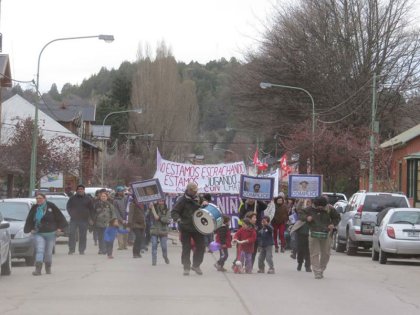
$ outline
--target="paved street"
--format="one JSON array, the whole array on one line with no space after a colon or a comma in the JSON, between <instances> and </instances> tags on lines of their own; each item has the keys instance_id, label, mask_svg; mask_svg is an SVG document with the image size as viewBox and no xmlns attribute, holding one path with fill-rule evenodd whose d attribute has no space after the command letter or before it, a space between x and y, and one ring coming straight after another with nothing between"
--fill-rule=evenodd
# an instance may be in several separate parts
<instances>
[{"instance_id":1,"label":"paved street","mask_svg":"<svg viewBox=\"0 0 420 315\"><path fill-rule=\"evenodd\" d=\"M158 260L158 266L152 266L150 253L145 253L141 259L133 259L130 251L114 251L115 259L111 260L96 254L97 250L93 245L93 241L89 238L89 247L85 256L76 255L67 256L67 244L58 244L54 258L53 275L32 276L33 267L25 267L22 262L15 262L12 276L0 278L0 315L99 314L221 314L304 314L405 314L420 314L420 260L391 262L384 266L371 261L369 254L362 254L355 257L349 257L344 254L333 254L323 280L315 280L312 274L296 271L296 262L289 257L290 252L275 254L276 275L263 274L241 275L234 274L230 271L224 274L216 271L213 266L216 255L207 253L202 268L205 275L199 276L193 273L189 277L182 276L182 269L180 263L180 245L169 245L170 265L165 265L162 260ZM229 263L234 255L231 249Z\"/></svg>"}]
</instances>

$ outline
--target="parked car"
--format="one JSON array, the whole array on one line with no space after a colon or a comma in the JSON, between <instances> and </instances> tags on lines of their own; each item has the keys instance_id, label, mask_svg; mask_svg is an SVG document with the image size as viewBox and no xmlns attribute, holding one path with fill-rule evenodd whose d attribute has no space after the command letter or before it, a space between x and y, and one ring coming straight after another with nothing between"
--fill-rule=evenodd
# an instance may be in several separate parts
<instances>
[{"instance_id":1,"label":"parked car","mask_svg":"<svg viewBox=\"0 0 420 315\"><path fill-rule=\"evenodd\" d=\"M48 193L44 194L46 195L47 201L54 203L62 212L68 223L69 221L70 223L70 215L68 214L67 207L67 203L69 199L69 197L61 195L51 195ZM67 227L63 230L63 234L59 236L69 237L68 236L68 227Z\"/></svg>"},{"instance_id":2,"label":"parked car","mask_svg":"<svg viewBox=\"0 0 420 315\"><path fill-rule=\"evenodd\" d=\"M9 222L10 226L11 242L11 253L12 259L25 259L26 266L33 266L35 261L35 247L33 237L30 233L24 233L23 228L24 230L25 221L31 208L36 202L34 198L15 198L13 199L6 199L0 200L0 211L3 215L5 221Z\"/></svg>"},{"instance_id":3,"label":"parked car","mask_svg":"<svg viewBox=\"0 0 420 315\"><path fill-rule=\"evenodd\" d=\"M416 208L402 208L396 209L394 208L389 210L379 225L375 229L373 237L372 256L372 260L377 261L382 264L386 264L389 257L390 258L416 258L420 257L420 209Z\"/></svg>"},{"instance_id":4,"label":"parked car","mask_svg":"<svg viewBox=\"0 0 420 315\"><path fill-rule=\"evenodd\" d=\"M340 215L340 218L344 212L346 207L348 203L348 201L343 199L338 201L333 205L336 210ZM331 248L335 250L337 246L337 230L336 227L333 231L332 237Z\"/></svg>"},{"instance_id":5,"label":"parked car","mask_svg":"<svg viewBox=\"0 0 420 315\"><path fill-rule=\"evenodd\" d=\"M327 197L328 203L332 205L335 205L338 201L342 200L347 201L347 199L346 195L342 193L330 192L323 192L322 195Z\"/></svg>"},{"instance_id":6,"label":"parked car","mask_svg":"<svg viewBox=\"0 0 420 315\"><path fill-rule=\"evenodd\" d=\"M2 213L0 211L0 273L2 276L11 274L12 265L11 264L11 237L9 231L10 224L4 220Z\"/></svg>"},{"instance_id":7,"label":"parked car","mask_svg":"<svg viewBox=\"0 0 420 315\"><path fill-rule=\"evenodd\" d=\"M392 193L376 192L369 192L361 191L354 194L350 199L347 205L337 228L336 249L337 253L346 251L347 255L353 255L357 253L359 247L366 249L372 248L372 237L376 223L378 213L386 208L409 208L409 202L405 195Z\"/></svg>"}]
</instances>

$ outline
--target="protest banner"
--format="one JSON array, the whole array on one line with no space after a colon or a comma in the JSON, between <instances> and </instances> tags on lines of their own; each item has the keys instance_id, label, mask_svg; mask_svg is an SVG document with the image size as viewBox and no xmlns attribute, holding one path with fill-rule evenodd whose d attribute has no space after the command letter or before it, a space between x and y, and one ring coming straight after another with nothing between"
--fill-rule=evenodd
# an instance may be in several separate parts
<instances>
[{"instance_id":1,"label":"protest banner","mask_svg":"<svg viewBox=\"0 0 420 315\"><path fill-rule=\"evenodd\" d=\"M213 164L195 165L164 160L158 150L157 155L157 169L154 177L160 181L163 192L168 193L180 193L184 192L187 185L190 182L196 183L200 193L208 193L213 194L224 193L239 194L240 178L240 174L246 174L246 170L244 162L240 162L221 164Z\"/></svg>"},{"instance_id":2,"label":"protest banner","mask_svg":"<svg viewBox=\"0 0 420 315\"><path fill-rule=\"evenodd\" d=\"M241 198L247 198L259 200L270 200L273 198L274 184L274 178L270 177L256 177L244 175L241 175L241 181L240 194Z\"/></svg>"},{"instance_id":3,"label":"protest banner","mask_svg":"<svg viewBox=\"0 0 420 315\"><path fill-rule=\"evenodd\" d=\"M322 191L322 175L310 175L304 174L302 175L289 175L289 188L288 186L289 197L294 198L314 198L320 196Z\"/></svg>"},{"instance_id":4,"label":"protest banner","mask_svg":"<svg viewBox=\"0 0 420 315\"><path fill-rule=\"evenodd\" d=\"M274 171L269 172L265 174L261 174L258 176L262 177L266 177L273 178L274 180L274 185L273 196L278 196L279 192L279 182L280 174L279 169L275 169Z\"/></svg>"}]
</instances>

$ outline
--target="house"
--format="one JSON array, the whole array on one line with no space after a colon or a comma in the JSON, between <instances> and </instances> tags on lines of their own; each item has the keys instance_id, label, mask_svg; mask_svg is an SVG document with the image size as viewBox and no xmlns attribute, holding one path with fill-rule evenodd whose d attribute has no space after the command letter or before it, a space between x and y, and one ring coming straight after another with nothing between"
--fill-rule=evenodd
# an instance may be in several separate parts
<instances>
[{"instance_id":1,"label":"house","mask_svg":"<svg viewBox=\"0 0 420 315\"><path fill-rule=\"evenodd\" d=\"M27 101L19 95L15 95L2 103L1 108L1 114L0 118L1 122L0 143L5 145L13 134L17 122L29 118L34 118L35 112L35 106ZM59 136L63 138L60 148L63 152L64 155L69 148L77 152L80 152L80 138L72 132L50 117L41 111L39 111L39 119L38 124L42 133L44 138L48 140ZM78 171L73 174L65 174L64 181L66 184L70 184L75 187L77 182ZM9 183L8 191L12 190ZM19 171L16 169L15 173Z\"/></svg>"},{"instance_id":2,"label":"house","mask_svg":"<svg viewBox=\"0 0 420 315\"><path fill-rule=\"evenodd\" d=\"M76 96L69 97L60 101L55 101L47 96L43 96L46 101L39 103L39 109L56 120L60 124L82 138L82 163L80 168L79 181L88 186L92 185L95 181L94 176L98 168L100 147L92 141L90 141L93 128L93 124L96 119L96 106ZM66 188L75 191L77 185L66 185Z\"/></svg>"},{"instance_id":3,"label":"house","mask_svg":"<svg viewBox=\"0 0 420 315\"><path fill-rule=\"evenodd\" d=\"M391 166L390 173L391 181L397 191L403 192L407 196L414 207L420 207L420 127L420 123L387 141L381 144L379 148L391 150Z\"/></svg>"},{"instance_id":4,"label":"house","mask_svg":"<svg viewBox=\"0 0 420 315\"><path fill-rule=\"evenodd\" d=\"M8 196L12 194L13 181L14 175L19 173L21 171L11 167L0 159L0 198ZM2 88L7 88L12 86L12 81L9 56L6 54L0 54L0 137L1 139L2 118L1 120L2 106L1 101L2 97L1 96Z\"/></svg>"}]
</instances>

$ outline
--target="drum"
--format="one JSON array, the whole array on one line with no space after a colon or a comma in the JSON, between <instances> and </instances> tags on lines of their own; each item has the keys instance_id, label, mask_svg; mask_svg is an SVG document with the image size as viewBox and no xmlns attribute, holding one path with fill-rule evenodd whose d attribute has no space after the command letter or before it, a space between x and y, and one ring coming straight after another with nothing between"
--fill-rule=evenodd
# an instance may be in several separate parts
<instances>
[{"instance_id":1,"label":"drum","mask_svg":"<svg viewBox=\"0 0 420 315\"><path fill-rule=\"evenodd\" d=\"M215 204L209 203L208 205L195 211L193 217L193 223L195 227L200 233L205 235L213 233L217 229L222 226L223 222L222 213L219 208Z\"/></svg>"}]
</instances>

